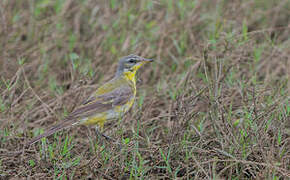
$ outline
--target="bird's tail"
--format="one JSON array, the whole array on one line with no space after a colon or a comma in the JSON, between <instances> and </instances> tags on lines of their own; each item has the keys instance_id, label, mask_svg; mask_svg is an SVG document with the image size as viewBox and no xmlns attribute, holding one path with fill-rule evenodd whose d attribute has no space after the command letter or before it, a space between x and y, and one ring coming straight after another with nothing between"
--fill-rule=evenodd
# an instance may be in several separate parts
<instances>
[{"instance_id":1,"label":"bird's tail","mask_svg":"<svg viewBox=\"0 0 290 180\"><path fill-rule=\"evenodd\" d=\"M60 124L58 124L52 127L48 130L46 131L42 134L36 137L35 137L27 143L26 143L25 147L27 147L39 141L44 137L50 136L51 135L65 128L71 127L69 126L72 124L62 123Z\"/></svg>"}]
</instances>

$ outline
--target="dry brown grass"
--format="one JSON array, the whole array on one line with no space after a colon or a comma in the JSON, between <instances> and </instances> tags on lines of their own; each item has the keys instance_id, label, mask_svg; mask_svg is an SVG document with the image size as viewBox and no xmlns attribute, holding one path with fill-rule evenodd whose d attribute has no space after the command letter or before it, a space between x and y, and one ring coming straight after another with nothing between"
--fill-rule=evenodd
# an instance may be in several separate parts
<instances>
[{"instance_id":1,"label":"dry brown grass","mask_svg":"<svg viewBox=\"0 0 290 180\"><path fill-rule=\"evenodd\" d=\"M86 0L81 2L69 0L65 1L29 1L5 0L0 2L0 174L0 178L42 178L69 179L76 178L130 179L286 179L290 177L290 126L289 79L290 73L289 56L290 52L289 1L283 1L180 1L96 1ZM123 148L96 138L92 129L82 126L58 133L27 149L19 156L7 156L8 152L23 150L23 145L42 130L59 121L102 83L108 80L113 76L118 58L132 53L155 59L155 63L142 69L139 74L138 98L134 106L124 119L107 125L106 133L122 142Z\"/></svg>"}]
</instances>

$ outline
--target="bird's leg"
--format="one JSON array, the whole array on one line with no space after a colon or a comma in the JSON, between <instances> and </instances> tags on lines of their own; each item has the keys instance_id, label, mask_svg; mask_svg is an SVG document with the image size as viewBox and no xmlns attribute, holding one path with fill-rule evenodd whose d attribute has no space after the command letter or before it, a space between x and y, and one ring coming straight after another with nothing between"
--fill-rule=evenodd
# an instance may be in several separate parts
<instances>
[{"instance_id":1,"label":"bird's leg","mask_svg":"<svg viewBox=\"0 0 290 180\"><path fill-rule=\"evenodd\" d=\"M98 128L98 126L96 126L95 131L96 129L96 134L99 136L103 136L107 141L111 141L116 142L116 140L115 139L110 137L110 136L105 135L105 134L100 132ZM118 146L121 151L122 147L121 143L118 143L117 141Z\"/></svg>"},{"instance_id":2,"label":"bird's leg","mask_svg":"<svg viewBox=\"0 0 290 180\"><path fill-rule=\"evenodd\" d=\"M99 136L103 136L106 140L111 141L116 141L114 139L108 136L103 133L100 132L98 126L96 126L95 131L96 129L96 134Z\"/></svg>"}]
</instances>

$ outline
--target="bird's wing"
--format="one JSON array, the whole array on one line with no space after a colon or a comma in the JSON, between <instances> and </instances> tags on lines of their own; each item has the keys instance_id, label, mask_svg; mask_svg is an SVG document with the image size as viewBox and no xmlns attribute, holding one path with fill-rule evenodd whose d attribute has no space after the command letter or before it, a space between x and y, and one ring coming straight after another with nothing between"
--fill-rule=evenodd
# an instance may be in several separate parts
<instances>
[{"instance_id":1,"label":"bird's wing","mask_svg":"<svg viewBox=\"0 0 290 180\"><path fill-rule=\"evenodd\" d=\"M133 92L132 88L129 87L131 86L121 86L107 93L103 94L99 96L91 96L89 101L87 101L87 103L82 105L75 110L66 117L63 121L56 125L51 127L42 134L34 138L24 146L28 146L40 140L41 138L49 136L65 128L71 127L72 124L76 123L81 119L87 117L92 116L99 113L107 111L113 108L115 107L113 106L118 106L126 104L132 97L133 96Z\"/></svg>"},{"instance_id":2,"label":"bird's wing","mask_svg":"<svg viewBox=\"0 0 290 180\"><path fill-rule=\"evenodd\" d=\"M129 101L133 94L133 89L129 86L122 86L117 88L110 92L97 96L91 96L87 102L79 107L70 114L67 119L81 119L99 113L107 111L111 109L115 106L118 106L126 104Z\"/></svg>"}]
</instances>

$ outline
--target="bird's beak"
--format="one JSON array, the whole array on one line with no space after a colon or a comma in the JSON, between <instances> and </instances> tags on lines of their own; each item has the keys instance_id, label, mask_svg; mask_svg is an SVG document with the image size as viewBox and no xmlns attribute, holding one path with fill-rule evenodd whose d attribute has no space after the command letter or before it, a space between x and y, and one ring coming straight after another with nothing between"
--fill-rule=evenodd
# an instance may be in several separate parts
<instances>
[{"instance_id":1,"label":"bird's beak","mask_svg":"<svg viewBox=\"0 0 290 180\"><path fill-rule=\"evenodd\" d=\"M134 67L133 66L134 70L138 70L141 66L149 62L152 62L153 60L154 59L149 59L140 57L139 59L139 63L137 63Z\"/></svg>"},{"instance_id":2,"label":"bird's beak","mask_svg":"<svg viewBox=\"0 0 290 180\"><path fill-rule=\"evenodd\" d=\"M141 61L145 63L151 62L155 61L153 59L141 58Z\"/></svg>"}]
</instances>

